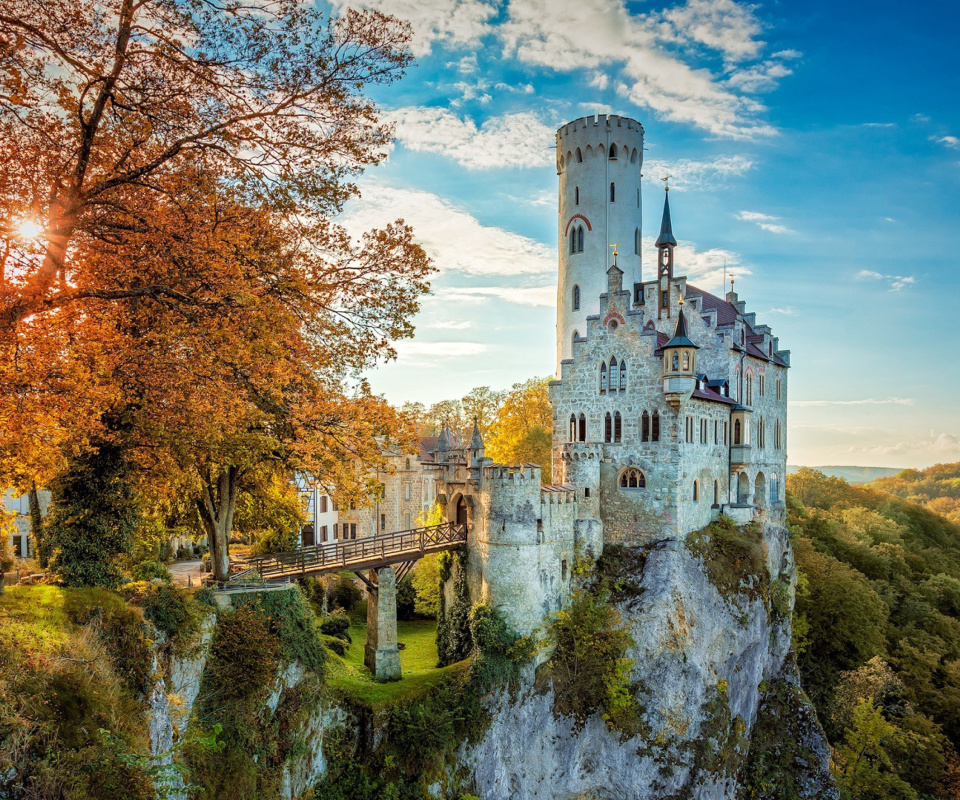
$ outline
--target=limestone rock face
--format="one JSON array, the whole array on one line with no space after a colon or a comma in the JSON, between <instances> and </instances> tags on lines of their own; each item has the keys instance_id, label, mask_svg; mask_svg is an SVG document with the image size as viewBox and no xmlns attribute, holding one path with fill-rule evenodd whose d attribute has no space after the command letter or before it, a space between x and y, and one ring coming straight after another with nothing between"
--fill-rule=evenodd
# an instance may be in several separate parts
<instances>
[{"instance_id":1,"label":"limestone rock face","mask_svg":"<svg viewBox=\"0 0 960 800\"><path fill-rule=\"evenodd\" d=\"M460 761L472 776L476 794L488 800L662 800L669 798L696 800L735 800L747 781L751 737L764 695L774 687L793 692L798 707L792 730L783 733L796 751L796 797L833 799L839 797L828 772L829 751L811 705L800 694L790 652L790 614L779 613L755 591L724 595L711 583L702 561L683 543L671 540L655 543L643 550L631 580L643 590L638 597L614 599L635 643L628 655L635 662L632 677L642 689L636 694L646 722L646 732L625 741L596 714L579 731L572 720L555 715L552 689L537 693L531 680L515 695L501 694L492 700L493 723L483 741L461 750ZM792 595L796 574L786 529L768 524L763 531L769 573Z\"/></svg>"}]
</instances>

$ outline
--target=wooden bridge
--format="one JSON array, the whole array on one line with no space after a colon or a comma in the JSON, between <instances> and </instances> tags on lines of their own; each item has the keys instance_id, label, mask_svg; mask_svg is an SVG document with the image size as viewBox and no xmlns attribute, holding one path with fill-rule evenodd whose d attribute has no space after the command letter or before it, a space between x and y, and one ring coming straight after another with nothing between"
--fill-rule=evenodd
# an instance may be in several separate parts
<instances>
[{"instance_id":1,"label":"wooden bridge","mask_svg":"<svg viewBox=\"0 0 960 800\"><path fill-rule=\"evenodd\" d=\"M286 580L299 577L321 575L349 569L362 576L364 571L400 564L407 565L398 570L398 580L403 577L415 561L427 554L455 549L464 545L467 540L466 525L451 522L437 525L355 539L339 540L297 550L251 559L250 565L264 581Z\"/></svg>"}]
</instances>

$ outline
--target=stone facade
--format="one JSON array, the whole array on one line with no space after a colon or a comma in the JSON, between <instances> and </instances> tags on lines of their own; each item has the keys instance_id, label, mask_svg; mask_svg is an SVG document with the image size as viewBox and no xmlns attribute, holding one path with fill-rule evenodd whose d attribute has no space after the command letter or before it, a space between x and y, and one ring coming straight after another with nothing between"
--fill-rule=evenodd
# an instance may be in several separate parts
<instances>
[{"instance_id":1,"label":"stone facade","mask_svg":"<svg viewBox=\"0 0 960 800\"><path fill-rule=\"evenodd\" d=\"M369 505L350 509L338 508L338 524L333 528L337 539L358 538L410 529L417 527L417 520L427 515L436 501L436 487L429 467L433 459L432 451L437 441L436 437L424 437L417 453L408 453L396 448L388 448L384 454L390 466L390 471L377 476L383 487L381 495L370 499Z\"/></svg>"}]
</instances>

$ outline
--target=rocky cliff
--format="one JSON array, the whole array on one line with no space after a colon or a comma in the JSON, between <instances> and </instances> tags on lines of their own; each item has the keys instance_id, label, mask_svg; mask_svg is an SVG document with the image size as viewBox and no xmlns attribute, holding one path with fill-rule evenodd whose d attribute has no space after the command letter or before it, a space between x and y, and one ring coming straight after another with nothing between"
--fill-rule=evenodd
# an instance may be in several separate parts
<instances>
[{"instance_id":1,"label":"rocky cliff","mask_svg":"<svg viewBox=\"0 0 960 800\"><path fill-rule=\"evenodd\" d=\"M727 529L708 530L686 542L665 541L637 550L621 550L613 569L611 601L619 612L633 642L626 655L633 663L630 677L643 722L642 731L627 738L596 713L582 724L557 713L554 689L549 680L535 681L530 673L520 691L499 693L491 700L492 722L481 742L461 747L458 759L470 774L474 793L487 800L649 799L732 800L736 798L838 798L829 773L829 749L812 709L801 692L791 654L790 612L796 575L786 529L769 525L754 530L755 541L734 541ZM549 661L538 670L549 675Z\"/></svg>"}]
</instances>

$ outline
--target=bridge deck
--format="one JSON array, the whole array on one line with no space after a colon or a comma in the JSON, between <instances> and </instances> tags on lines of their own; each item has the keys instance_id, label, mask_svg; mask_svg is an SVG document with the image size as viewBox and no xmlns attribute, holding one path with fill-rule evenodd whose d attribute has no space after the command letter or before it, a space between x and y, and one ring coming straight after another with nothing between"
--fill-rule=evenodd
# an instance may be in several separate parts
<instances>
[{"instance_id":1,"label":"bridge deck","mask_svg":"<svg viewBox=\"0 0 960 800\"><path fill-rule=\"evenodd\" d=\"M378 568L416 560L427 554L455 549L467 542L466 526L453 523L444 524L390 533L352 540L342 540L252 559L250 563L264 581L268 581L326 574L347 569L357 571Z\"/></svg>"}]
</instances>

